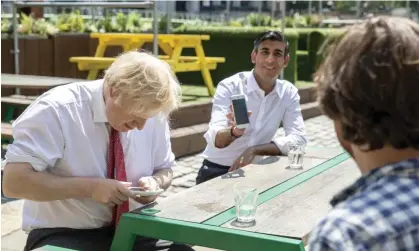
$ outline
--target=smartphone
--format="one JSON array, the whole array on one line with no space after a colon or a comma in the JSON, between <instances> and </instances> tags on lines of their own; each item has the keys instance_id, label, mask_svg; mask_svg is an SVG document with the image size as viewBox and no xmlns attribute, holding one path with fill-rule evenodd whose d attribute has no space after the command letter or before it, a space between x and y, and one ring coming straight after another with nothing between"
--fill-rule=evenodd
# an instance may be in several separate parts
<instances>
[{"instance_id":1,"label":"smartphone","mask_svg":"<svg viewBox=\"0 0 419 251\"><path fill-rule=\"evenodd\" d=\"M231 98L233 106L234 118L235 118L236 126L237 128L244 129L248 127L249 123L248 109L247 108L245 96L242 94L238 94L240 95L233 95Z\"/></svg>"}]
</instances>

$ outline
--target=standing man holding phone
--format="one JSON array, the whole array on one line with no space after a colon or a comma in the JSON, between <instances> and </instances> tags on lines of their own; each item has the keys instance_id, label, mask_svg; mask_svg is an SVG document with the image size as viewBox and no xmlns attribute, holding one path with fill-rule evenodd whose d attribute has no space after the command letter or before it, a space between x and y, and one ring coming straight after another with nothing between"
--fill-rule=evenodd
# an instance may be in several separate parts
<instances>
[{"instance_id":1,"label":"standing man holding phone","mask_svg":"<svg viewBox=\"0 0 419 251\"><path fill-rule=\"evenodd\" d=\"M251 71L241 72L223 80L218 85L213 101L212 113L208 131L204 136L207 142L207 146L203 153L204 160L196 179L197 184L201 183L259 160L262 155L285 155L289 152L288 144L295 144L302 145L306 144L304 124L301 112L298 90L292 83L278 78L283 68L287 66L289 59L288 44L284 35L275 31L267 31L257 37L254 43L254 48L250 56L255 68ZM285 132L285 137L273 138L282 121Z\"/></svg>"}]
</instances>

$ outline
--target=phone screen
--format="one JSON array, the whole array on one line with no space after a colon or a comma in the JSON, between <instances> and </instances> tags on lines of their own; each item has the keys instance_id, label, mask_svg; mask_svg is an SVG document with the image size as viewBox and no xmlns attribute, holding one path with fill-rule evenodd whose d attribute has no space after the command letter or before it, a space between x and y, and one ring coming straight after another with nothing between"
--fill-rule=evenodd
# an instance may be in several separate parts
<instances>
[{"instance_id":1,"label":"phone screen","mask_svg":"<svg viewBox=\"0 0 419 251\"><path fill-rule=\"evenodd\" d=\"M232 100L234 112L234 114L236 122L237 125L246 124L250 123L249 122L248 112L247 109L246 101L243 97L243 99L234 99Z\"/></svg>"}]
</instances>

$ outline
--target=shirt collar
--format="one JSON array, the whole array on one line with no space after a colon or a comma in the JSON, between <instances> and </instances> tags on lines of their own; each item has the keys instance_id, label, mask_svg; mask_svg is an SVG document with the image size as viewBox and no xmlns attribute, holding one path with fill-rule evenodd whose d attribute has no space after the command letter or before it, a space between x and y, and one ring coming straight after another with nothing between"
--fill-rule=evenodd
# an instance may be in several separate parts
<instances>
[{"instance_id":1,"label":"shirt collar","mask_svg":"<svg viewBox=\"0 0 419 251\"><path fill-rule=\"evenodd\" d=\"M353 184L334 196L330 203L334 207L339 203L348 199L358 193L363 191L372 184L376 182L380 179L387 176L392 176L410 178L414 178L419 179L419 171L418 173L419 165L419 158L413 158L408 160L388 165L374 169L364 175L360 178Z\"/></svg>"},{"instance_id":2,"label":"shirt collar","mask_svg":"<svg viewBox=\"0 0 419 251\"><path fill-rule=\"evenodd\" d=\"M105 104L103 96L103 79L99 79L101 80L96 80L91 82L86 85L87 87L90 91L92 96L93 114L93 121L96 122L107 122L107 118L105 112Z\"/></svg>"},{"instance_id":3,"label":"shirt collar","mask_svg":"<svg viewBox=\"0 0 419 251\"><path fill-rule=\"evenodd\" d=\"M249 75L247 79L247 93L250 93L254 91L257 91L263 94L264 96L264 91L260 88L255 78L254 74L254 70L252 70ZM274 87L274 91L280 96L280 90L281 80L277 79Z\"/></svg>"}]
</instances>

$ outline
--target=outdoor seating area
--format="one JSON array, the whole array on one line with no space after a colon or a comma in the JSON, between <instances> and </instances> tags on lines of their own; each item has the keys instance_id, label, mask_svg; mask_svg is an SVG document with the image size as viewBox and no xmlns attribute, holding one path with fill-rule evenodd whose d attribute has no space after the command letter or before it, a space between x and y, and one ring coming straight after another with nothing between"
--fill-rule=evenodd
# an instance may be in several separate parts
<instances>
[{"instance_id":1,"label":"outdoor seating area","mask_svg":"<svg viewBox=\"0 0 419 251\"><path fill-rule=\"evenodd\" d=\"M418 123L408 117L419 113L408 108L418 104L414 97L417 67L415 40L419 41L418 30L419 1L162 1L36 1L1 1L2 9L8 10L2 17L1 126L2 250L68 251L101 250L119 251L160 250L167 245L183 251L312 251L352 249L373 250L419 250L417 203L419 155L416 141ZM389 57L387 45L403 48L405 53ZM384 17L382 13L397 13L398 8L405 10L402 18ZM377 58L383 61L379 66L369 66ZM368 73L354 61L368 66ZM329 50L336 43L340 50ZM163 67L162 60L171 67Z\"/></svg>"}]
</instances>

